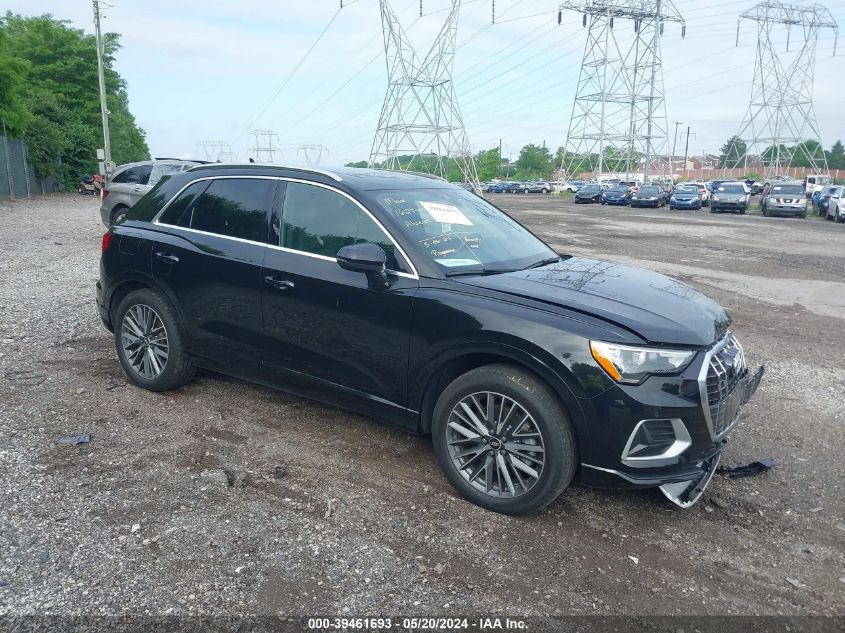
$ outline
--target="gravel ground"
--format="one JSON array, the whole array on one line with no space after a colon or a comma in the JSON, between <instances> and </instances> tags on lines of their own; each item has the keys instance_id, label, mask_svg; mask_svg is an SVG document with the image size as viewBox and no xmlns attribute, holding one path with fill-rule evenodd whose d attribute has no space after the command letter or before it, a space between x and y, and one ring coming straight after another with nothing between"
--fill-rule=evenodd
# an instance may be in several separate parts
<instances>
[{"instance_id":1,"label":"gravel ground","mask_svg":"<svg viewBox=\"0 0 845 633\"><path fill-rule=\"evenodd\" d=\"M751 361L767 363L767 377L726 449L723 464L742 464L767 456L776 460L772 472L746 479L715 478L703 502L684 512L655 492L610 492L574 486L541 514L519 519L488 513L458 498L440 473L428 442L358 416L208 373L183 389L158 395L128 386L93 301L101 232L95 200L70 194L0 204L0 614L263 615L462 613L646 615L698 614L845 615L845 499L842 477L845 376L845 227L815 219L797 220L576 206L560 197L500 195L492 199L563 251L636 263L684 279L727 307ZM59 437L91 432L90 444L57 445Z\"/></svg>"}]
</instances>

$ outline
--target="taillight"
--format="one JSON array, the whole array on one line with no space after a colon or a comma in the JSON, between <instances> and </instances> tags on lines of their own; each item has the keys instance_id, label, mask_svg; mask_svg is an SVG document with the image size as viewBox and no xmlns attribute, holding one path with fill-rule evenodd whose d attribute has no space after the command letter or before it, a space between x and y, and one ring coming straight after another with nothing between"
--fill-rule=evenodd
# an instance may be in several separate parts
<instances>
[{"instance_id":1,"label":"taillight","mask_svg":"<svg viewBox=\"0 0 845 633\"><path fill-rule=\"evenodd\" d=\"M105 254L109 247L111 241L113 237L113 233L110 231L103 234L102 238L101 249L101 254Z\"/></svg>"},{"instance_id":2,"label":"taillight","mask_svg":"<svg viewBox=\"0 0 845 633\"><path fill-rule=\"evenodd\" d=\"M105 199L109 194L110 193L109 191L105 189L101 189L100 193L101 199L101 200L105 200Z\"/></svg>"}]
</instances>

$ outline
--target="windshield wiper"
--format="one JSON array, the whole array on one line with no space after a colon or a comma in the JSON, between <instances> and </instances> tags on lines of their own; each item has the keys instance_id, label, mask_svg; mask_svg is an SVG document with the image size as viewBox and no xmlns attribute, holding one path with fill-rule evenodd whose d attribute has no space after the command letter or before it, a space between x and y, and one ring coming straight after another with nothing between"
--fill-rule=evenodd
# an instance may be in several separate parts
<instances>
[{"instance_id":1,"label":"windshield wiper","mask_svg":"<svg viewBox=\"0 0 845 633\"><path fill-rule=\"evenodd\" d=\"M445 273L447 277L458 276L467 276L472 275L476 276L508 273L517 271L514 269L505 269L485 268L481 269L475 268L476 269L456 270L450 270Z\"/></svg>"},{"instance_id":2,"label":"windshield wiper","mask_svg":"<svg viewBox=\"0 0 845 633\"><path fill-rule=\"evenodd\" d=\"M552 258L548 258L537 262L528 266L524 270L536 268L561 261L561 257L554 257Z\"/></svg>"}]
</instances>

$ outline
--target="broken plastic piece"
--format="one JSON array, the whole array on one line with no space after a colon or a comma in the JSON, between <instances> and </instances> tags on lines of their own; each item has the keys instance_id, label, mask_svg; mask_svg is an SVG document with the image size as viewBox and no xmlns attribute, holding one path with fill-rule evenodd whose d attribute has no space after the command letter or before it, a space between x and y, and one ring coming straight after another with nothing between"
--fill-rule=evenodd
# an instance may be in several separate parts
<instances>
[{"instance_id":1,"label":"broken plastic piece","mask_svg":"<svg viewBox=\"0 0 845 633\"><path fill-rule=\"evenodd\" d=\"M719 462L721 458L721 453L699 463L699 466L702 470L701 475L694 479L687 481L665 484L660 487L661 492L671 501L682 508L688 508L695 504L700 498L717 470Z\"/></svg>"},{"instance_id":2,"label":"broken plastic piece","mask_svg":"<svg viewBox=\"0 0 845 633\"><path fill-rule=\"evenodd\" d=\"M758 475L769 470L773 467L774 463L773 459L769 458L764 458L750 463L746 465L730 467L726 466L720 466L717 470L718 473L734 478L738 478Z\"/></svg>"},{"instance_id":3,"label":"broken plastic piece","mask_svg":"<svg viewBox=\"0 0 845 633\"><path fill-rule=\"evenodd\" d=\"M58 444L67 445L73 445L86 444L90 442L91 437L91 433L82 433L84 434L65 436L61 438L57 441Z\"/></svg>"}]
</instances>

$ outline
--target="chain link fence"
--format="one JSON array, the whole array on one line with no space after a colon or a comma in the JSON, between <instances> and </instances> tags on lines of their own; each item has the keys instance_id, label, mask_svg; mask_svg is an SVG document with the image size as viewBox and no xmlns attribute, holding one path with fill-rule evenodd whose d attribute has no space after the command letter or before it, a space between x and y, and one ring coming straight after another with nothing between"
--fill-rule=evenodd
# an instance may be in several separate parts
<instances>
[{"instance_id":1,"label":"chain link fence","mask_svg":"<svg viewBox=\"0 0 845 633\"><path fill-rule=\"evenodd\" d=\"M6 133L5 126L2 127L0 139L0 199L12 199L29 197L53 192L59 189L52 180L39 178L27 158L27 148L24 139L8 137Z\"/></svg>"}]
</instances>

